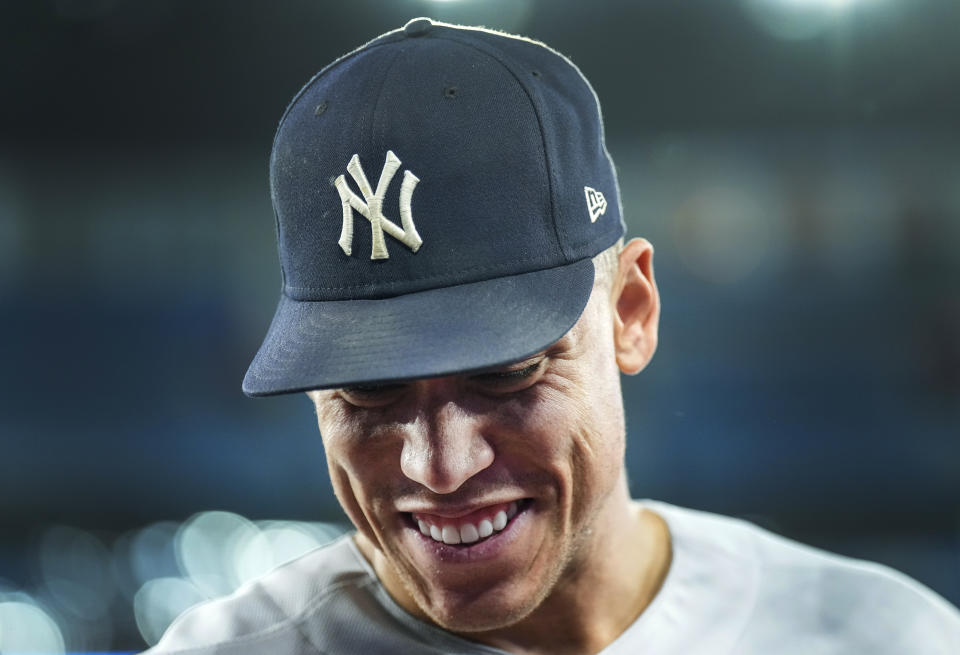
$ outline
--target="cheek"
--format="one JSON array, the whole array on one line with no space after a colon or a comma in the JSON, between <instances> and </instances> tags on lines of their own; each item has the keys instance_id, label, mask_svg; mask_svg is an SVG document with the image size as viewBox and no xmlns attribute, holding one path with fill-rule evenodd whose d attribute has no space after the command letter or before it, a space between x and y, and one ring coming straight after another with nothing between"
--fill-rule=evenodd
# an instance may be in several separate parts
<instances>
[{"instance_id":1,"label":"cheek","mask_svg":"<svg viewBox=\"0 0 960 655\"><path fill-rule=\"evenodd\" d=\"M375 439L364 437L363 426L343 413L332 422L326 422L321 415L319 425L332 486L340 503L358 530L373 538L377 499L384 497L380 487L387 480L391 479L386 469L390 461L397 462L400 454L390 452L389 443L374 443Z\"/></svg>"},{"instance_id":2,"label":"cheek","mask_svg":"<svg viewBox=\"0 0 960 655\"><path fill-rule=\"evenodd\" d=\"M555 384L545 390L544 401L539 404L539 410L529 415L531 422L544 437L548 446L542 453L545 461L549 461L567 478L574 504L589 504L599 496L605 496L615 485L619 479L624 460L625 448L623 409L619 399L619 380L615 376L612 381L601 376L593 376L588 384L575 383Z\"/></svg>"},{"instance_id":3,"label":"cheek","mask_svg":"<svg viewBox=\"0 0 960 655\"><path fill-rule=\"evenodd\" d=\"M366 424L358 414L343 407L341 403L328 406L318 413L318 425L331 474L336 469L344 470L354 479L362 479L370 475L390 461L391 440L385 436L385 430Z\"/></svg>"},{"instance_id":4,"label":"cheek","mask_svg":"<svg viewBox=\"0 0 960 655\"><path fill-rule=\"evenodd\" d=\"M391 498L391 492L384 486L386 481L392 479L387 471L375 468L375 462L364 452L359 452L355 449L339 449L334 442L327 450L327 461L330 477L334 492L342 508L358 531L381 550L385 550L382 536L385 529L382 518L385 514L386 499Z\"/></svg>"},{"instance_id":5,"label":"cheek","mask_svg":"<svg viewBox=\"0 0 960 655\"><path fill-rule=\"evenodd\" d=\"M552 468L565 459L570 445L568 436L575 413L571 411L570 404L561 391L549 385L542 383L520 397L503 401L496 410L495 418L490 421L496 455L500 464L514 466L521 462L527 466L533 465L539 468Z\"/></svg>"}]
</instances>

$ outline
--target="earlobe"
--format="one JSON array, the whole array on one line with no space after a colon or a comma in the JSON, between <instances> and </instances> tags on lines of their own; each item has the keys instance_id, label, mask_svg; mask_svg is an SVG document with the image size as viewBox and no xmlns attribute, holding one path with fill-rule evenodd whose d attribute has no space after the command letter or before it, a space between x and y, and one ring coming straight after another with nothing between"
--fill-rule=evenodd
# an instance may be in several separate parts
<instances>
[{"instance_id":1,"label":"earlobe","mask_svg":"<svg viewBox=\"0 0 960 655\"><path fill-rule=\"evenodd\" d=\"M656 350L660 307L659 296L653 273L653 247L646 239L634 239L627 243L620 255L618 271L611 290L611 298L614 326L614 343L617 363L621 371L628 374L636 374L648 364Z\"/></svg>"}]
</instances>

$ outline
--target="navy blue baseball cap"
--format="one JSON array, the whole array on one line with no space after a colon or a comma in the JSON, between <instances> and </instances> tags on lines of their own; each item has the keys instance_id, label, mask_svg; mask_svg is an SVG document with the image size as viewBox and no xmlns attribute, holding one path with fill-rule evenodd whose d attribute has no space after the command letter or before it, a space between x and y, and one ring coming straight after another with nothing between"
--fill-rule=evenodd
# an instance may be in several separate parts
<instances>
[{"instance_id":1,"label":"navy blue baseball cap","mask_svg":"<svg viewBox=\"0 0 960 655\"><path fill-rule=\"evenodd\" d=\"M256 396L465 373L521 360L553 344L575 324L590 297L594 278L592 257L616 243L624 233L617 178L607 151L598 101L588 82L568 59L539 42L486 29L451 25L420 18L379 37L322 69L293 99L279 123L269 164L282 274L281 297L271 326L243 381L243 392Z\"/></svg>"}]
</instances>

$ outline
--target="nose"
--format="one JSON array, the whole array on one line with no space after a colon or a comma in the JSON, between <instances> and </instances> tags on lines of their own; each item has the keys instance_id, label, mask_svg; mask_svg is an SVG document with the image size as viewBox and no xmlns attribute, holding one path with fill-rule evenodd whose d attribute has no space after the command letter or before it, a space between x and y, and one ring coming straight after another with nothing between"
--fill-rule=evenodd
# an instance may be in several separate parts
<instances>
[{"instance_id":1,"label":"nose","mask_svg":"<svg viewBox=\"0 0 960 655\"><path fill-rule=\"evenodd\" d=\"M406 433L401 454L401 470L405 476L438 494L452 493L458 489L469 479L492 464L494 459L494 450L479 429L479 417L466 411L454 402L448 400L429 411L421 412Z\"/></svg>"}]
</instances>

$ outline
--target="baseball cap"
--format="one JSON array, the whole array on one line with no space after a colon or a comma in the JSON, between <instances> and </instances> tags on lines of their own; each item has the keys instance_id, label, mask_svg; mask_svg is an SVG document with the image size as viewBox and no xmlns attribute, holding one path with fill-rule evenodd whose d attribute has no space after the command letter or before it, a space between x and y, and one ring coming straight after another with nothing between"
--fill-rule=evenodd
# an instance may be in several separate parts
<instances>
[{"instance_id":1,"label":"baseball cap","mask_svg":"<svg viewBox=\"0 0 960 655\"><path fill-rule=\"evenodd\" d=\"M575 324L590 297L594 278L592 257L617 242L624 232L617 179L605 143L599 104L591 85L568 59L538 41L485 29L453 25L420 18L371 41L319 71L291 101L277 129L270 161L270 179L282 275L280 300L268 332L243 381L243 392L256 396L465 373L519 361L553 344Z\"/></svg>"}]
</instances>

